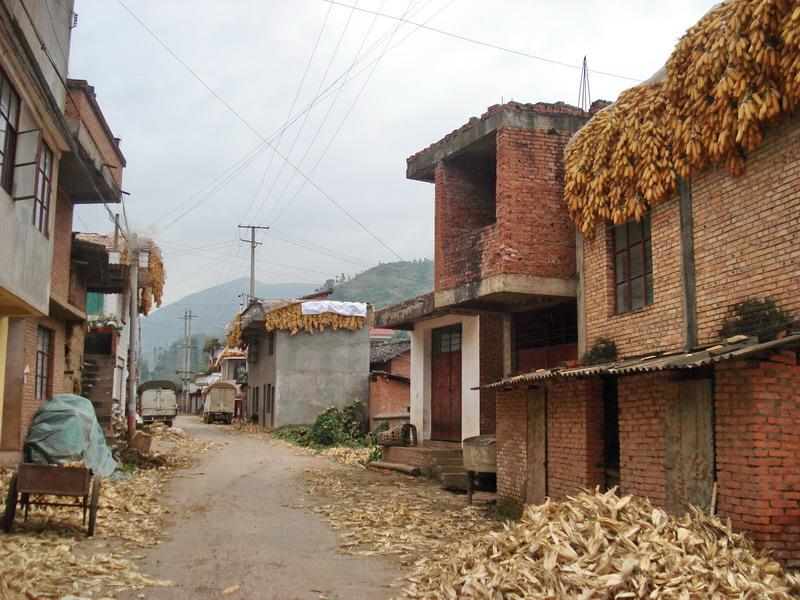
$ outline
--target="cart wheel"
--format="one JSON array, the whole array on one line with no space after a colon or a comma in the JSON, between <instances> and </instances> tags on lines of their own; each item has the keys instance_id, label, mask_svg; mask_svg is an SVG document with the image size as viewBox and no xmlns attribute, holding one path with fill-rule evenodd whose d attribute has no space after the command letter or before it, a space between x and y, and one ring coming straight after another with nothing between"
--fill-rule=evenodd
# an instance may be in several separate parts
<instances>
[{"instance_id":1,"label":"cart wheel","mask_svg":"<svg viewBox=\"0 0 800 600\"><path fill-rule=\"evenodd\" d=\"M93 479L89 516L89 521L87 529L87 537L94 536L97 513L97 511L100 489L100 480L96 475Z\"/></svg>"},{"instance_id":2,"label":"cart wheel","mask_svg":"<svg viewBox=\"0 0 800 600\"><path fill-rule=\"evenodd\" d=\"M4 515L2 521L2 527L5 532L11 532L16 512L16 508L18 499L17 486L17 474L14 474L10 480L8 492L6 500Z\"/></svg>"}]
</instances>

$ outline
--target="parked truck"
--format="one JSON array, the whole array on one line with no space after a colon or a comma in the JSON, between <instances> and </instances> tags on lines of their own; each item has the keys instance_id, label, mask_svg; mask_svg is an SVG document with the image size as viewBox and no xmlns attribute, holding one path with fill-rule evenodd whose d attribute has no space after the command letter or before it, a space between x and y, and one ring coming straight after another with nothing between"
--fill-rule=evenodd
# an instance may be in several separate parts
<instances>
[{"instance_id":1,"label":"parked truck","mask_svg":"<svg viewBox=\"0 0 800 600\"><path fill-rule=\"evenodd\" d=\"M165 380L151 380L143 383L139 386L137 394L137 408L143 422L148 423L160 421L172 426L178 412L177 395L177 388L173 382Z\"/></svg>"},{"instance_id":2,"label":"parked truck","mask_svg":"<svg viewBox=\"0 0 800 600\"><path fill-rule=\"evenodd\" d=\"M234 384L222 381L217 381L206 388L203 392L203 419L205 423L211 423L218 422L231 423L234 413L237 389Z\"/></svg>"}]
</instances>

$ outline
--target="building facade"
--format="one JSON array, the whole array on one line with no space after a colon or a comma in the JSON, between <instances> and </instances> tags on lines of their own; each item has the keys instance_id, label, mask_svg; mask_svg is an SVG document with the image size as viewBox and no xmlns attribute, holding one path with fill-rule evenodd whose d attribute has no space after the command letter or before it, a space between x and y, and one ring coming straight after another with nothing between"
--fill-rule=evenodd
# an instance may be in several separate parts
<instances>
[{"instance_id":1,"label":"building facade","mask_svg":"<svg viewBox=\"0 0 800 600\"><path fill-rule=\"evenodd\" d=\"M496 106L407 160L407 178L434 183L435 217L435 273L434 292L377 312L376 326L409 330L411 339L411 423L415 425L422 441L457 442L471 436L496 433L494 390L478 387L512 373L577 360L578 339L576 311L577 277L574 246L575 228L562 202L563 150L570 137L590 118L588 112L563 104L519 104L514 102Z\"/></svg>"},{"instance_id":2,"label":"building facade","mask_svg":"<svg viewBox=\"0 0 800 600\"><path fill-rule=\"evenodd\" d=\"M271 313L296 307L298 311L302 300L254 302L241 314L242 338L248 349L247 399L244 409L246 418L255 421L264 427L275 428L290 425L312 425L321 412L332 406L342 408L358 400L366 404L369 392L370 330L367 322L372 316L358 317L352 328L313 325L299 331L292 326L278 325L268 331Z\"/></svg>"}]
</instances>

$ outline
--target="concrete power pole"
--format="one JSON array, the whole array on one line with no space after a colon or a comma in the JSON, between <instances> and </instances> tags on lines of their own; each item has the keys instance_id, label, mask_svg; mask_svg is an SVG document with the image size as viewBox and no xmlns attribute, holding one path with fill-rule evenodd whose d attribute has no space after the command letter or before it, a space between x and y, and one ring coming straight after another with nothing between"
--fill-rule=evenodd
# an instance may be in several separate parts
<instances>
[{"instance_id":1,"label":"concrete power pole","mask_svg":"<svg viewBox=\"0 0 800 600\"><path fill-rule=\"evenodd\" d=\"M250 244L250 289L249 298L247 304L251 301L255 299L255 251L257 246L262 244L255 241L255 234L257 229L268 230L269 226L243 225L239 225L238 229L250 229L251 235L249 240L241 239L240 237L240 241Z\"/></svg>"},{"instance_id":2,"label":"concrete power pole","mask_svg":"<svg viewBox=\"0 0 800 600\"><path fill-rule=\"evenodd\" d=\"M189 399L189 392L188 388L191 372L191 352L192 348L191 341L191 323L193 318L198 316L193 314L191 309L184 311L184 316L180 318L184 319L184 333L183 356L181 371L183 406L185 412L190 412Z\"/></svg>"},{"instance_id":3,"label":"concrete power pole","mask_svg":"<svg viewBox=\"0 0 800 600\"><path fill-rule=\"evenodd\" d=\"M130 247L130 288L129 292L130 300L129 352L128 365L128 390L126 402L126 409L128 442L131 442L136 432L136 384L138 365L138 343L139 339L138 324L138 278L139 256L138 240L135 234L131 234Z\"/></svg>"}]
</instances>

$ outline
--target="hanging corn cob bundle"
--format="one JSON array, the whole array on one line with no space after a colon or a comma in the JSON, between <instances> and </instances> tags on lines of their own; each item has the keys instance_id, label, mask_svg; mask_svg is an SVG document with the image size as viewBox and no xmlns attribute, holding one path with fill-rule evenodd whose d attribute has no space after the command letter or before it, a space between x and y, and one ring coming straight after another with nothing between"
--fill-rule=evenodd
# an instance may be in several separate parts
<instances>
[{"instance_id":1,"label":"hanging corn cob bundle","mask_svg":"<svg viewBox=\"0 0 800 600\"><path fill-rule=\"evenodd\" d=\"M746 156L761 144L764 130L781 115L793 111L800 102L800 0L730 0L712 9L682 37L664 68L664 74L622 93L617 102L597 114L571 141L565 153L565 198L570 214L583 234L590 235L598 223L609 220L616 223L641 216L646 210L675 196L678 177L686 179L708 167L719 166L736 176L744 171Z\"/></svg>"},{"instance_id":2,"label":"hanging corn cob bundle","mask_svg":"<svg viewBox=\"0 0 800 600\"><path fill-rule=\"evenodd\" d=\"M302 315L301 303L295 303L269 312L266 316L266 331L283 330L289 331L291 335L295 335L301 330L311 334L317 330L321 331L328 327L334 330L343 329L355 331L363 327L366 321L366 317L347 316L329 312L318 314Z\"/></svg>"},{"instance_id":3,"label":"hanging corn cob bundle","mask_svg":"<svg viewBox=\"0 0 800 600\"><path fill-rule=\"evenodd\" d=\"M166 275L160 249L153 243L148 255L148 270L150 279L152 286L152 294L155 305L161 308Z\"/></svg>"},{"instance_id":4,"label":"hanging corn cob bundle","mask_svg":"<svg viewBox=\"0 0 800 600\"><path fill-rule=\"evenodd\" d=\"M139 300L138 307L139 311L142 315L147 316L152 308L153 300L152 289L148 287L144 287L139 289Z\"/></svg>"},{"instance_id":5,"label":"hanging corn cob bundle","mask_svg":"<svg viewBox=\"0 0 800 600\"><path fill-rule=\"evenodd\" d=\"M226 346L229 348L243 348L245 347L242 335L241 318L241 314L237 313L232 322L228 324L226 338Z\"/></svg>"}]
</instances>

